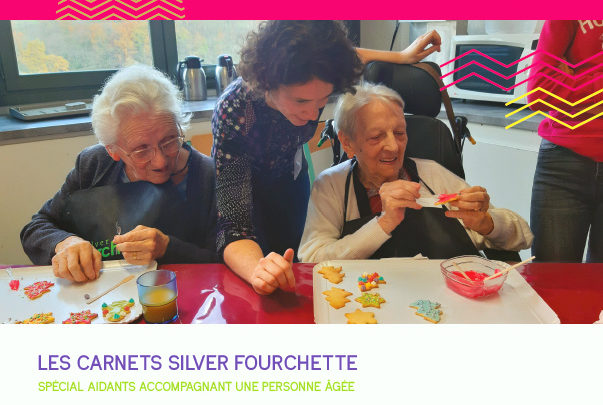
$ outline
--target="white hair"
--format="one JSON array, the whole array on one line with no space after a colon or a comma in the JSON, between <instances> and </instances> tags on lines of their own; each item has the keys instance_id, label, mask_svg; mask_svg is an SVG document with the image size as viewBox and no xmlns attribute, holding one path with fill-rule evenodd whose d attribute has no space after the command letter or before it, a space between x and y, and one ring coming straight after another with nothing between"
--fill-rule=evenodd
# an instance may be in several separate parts
<instances>
[{"instance_id":1,"label":"white hair","mask_svg":"<svg viewBox=\"0 0 603 405\"><path fill-rule=\"evenodd\" d=\"M100 94L94 97L91 116L93 130L99 142L105 146L116 142L121 121L125 118L142 113L163 114L172 114L176 123L183 128L187 128L192 116L183 112L180 93L176 86L161 72L149 66L143 65L134 65L120 70L110 77L105 84Z\"/></svg>"},{"instance_id":2,"label":"white hair","mask_svg":"<svg viewBox=\"0 0 603 405\"><path fill-rule=\"evenodd\" d=\"M341 131L354 139L357 126L356 118L358 110L376 100L380 100L385 102L397 104L404 109L404 103L400 95L395 91L381 84L376 84L367 82L363 82L358 85L354 86L355 94L349 93L345 93L338 98L334 113L334 119L335 129L337 132Z\"/></svg>"}]
</instances>

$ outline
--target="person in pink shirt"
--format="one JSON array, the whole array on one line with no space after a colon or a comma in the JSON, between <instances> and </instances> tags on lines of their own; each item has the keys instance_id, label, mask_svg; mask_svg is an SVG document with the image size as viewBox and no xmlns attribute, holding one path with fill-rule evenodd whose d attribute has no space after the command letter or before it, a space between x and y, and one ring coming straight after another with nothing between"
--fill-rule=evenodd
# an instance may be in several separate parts
<instances>
[{"instance_id":1,"label":"person in pink shirt","mask_svg":"<svg viewBox=\"0 0 603 405\"><path fill-rule=\"evenodd\" d=\"M535 237L532 252L538 261L581 262L588 234L589 239L587 262L603 262L603 21L591 20L575 21L546 21L543 27L537 48L538 52L534 57L528 85L528 91L537 90L528 96L528 102L541 101L529 106L533 110L539 110L551 115L540 123L538 133L542 138L533 185L531 207L531 227ZM570 105L559 98L575 104ZM545 93L542 89L558 97Z\"/></svg>"}]
</instances>

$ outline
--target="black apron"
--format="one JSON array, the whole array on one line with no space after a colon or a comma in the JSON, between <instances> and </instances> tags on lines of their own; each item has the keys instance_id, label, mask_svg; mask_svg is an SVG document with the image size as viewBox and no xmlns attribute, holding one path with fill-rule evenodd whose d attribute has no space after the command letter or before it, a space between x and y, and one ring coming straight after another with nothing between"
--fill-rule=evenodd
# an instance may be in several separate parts
<instances>
[{"instance_id":1,"label":"black apron","mask_svg":"<svg viewBox=\"0 0 603 405\"><path fill-rule=\"evenodd\" d=\"M464 228L457 219L445 217L446 206L441 208L428 208L424 207L420 210L406 208L404 220L392 231L392 237L383 244L370 258L375 259L390 257L411 257L420 253L431 259L445 259L462 255L480 255ZM341 237L355 232L365 224L378 215L372 213L367 193L359 178L357 164L354 159L346 180L345 190L344 221ZM351 177L353 179L354 189L360 215L358 219L346 221L350 181ZM413 182L422 182L431 193L435 194L432 190L418 175L415 162L406 158L403 165Z\"/></svg>"},{"instance_id":2,"label":"black apron","mask_svg":"<svg viewBox=\"0 0 603 405\"><path fill-rule=\"evenodd\" d=\"M61 218L62 228L87 240L102 253L103 260L123 258L121 254L111 242L116 233L116 222L121 229L122 234L130 231L138 225L156 228L165 233L186 241L194 240L196 229L190 225L198 223L199 210L191 201L184 200L172 182L157 185L144 181L116 184L75 191L67 196Z\"/></svg>"}]
</instances>

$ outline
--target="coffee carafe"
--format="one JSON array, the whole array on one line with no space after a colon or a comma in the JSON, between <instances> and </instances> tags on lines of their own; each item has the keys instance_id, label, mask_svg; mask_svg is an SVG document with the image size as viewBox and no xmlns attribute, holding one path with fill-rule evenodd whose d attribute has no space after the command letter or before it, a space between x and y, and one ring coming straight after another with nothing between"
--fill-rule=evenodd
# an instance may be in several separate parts
<instances>
[{"instance_id":1,"label":"coffee carafe","mask_svg":"<svg viewBox=\"0 0 603 405\"><path fill-rule=\"evenodd\" d=\"M207 90L206 77L205 73L201 67L201 63L203 60L195 56L187 56L184 61L179 61L177 69L177 76L179 87L184 92L184 100L189 101L201 101L207 99Z\"/></svg>"},{"instance_id":2,"label":"coffee carafe","mask_svg":"<svg viewBox=\"0 0 603 405\"><path fill-rule=\"evenodd\" d=\"M224 54L223 55L219 55L215 73L217 89L217 95L219 96L229 84L237 78L237 73L233 63L232 56Z\"/></svg>"}]
</instances>

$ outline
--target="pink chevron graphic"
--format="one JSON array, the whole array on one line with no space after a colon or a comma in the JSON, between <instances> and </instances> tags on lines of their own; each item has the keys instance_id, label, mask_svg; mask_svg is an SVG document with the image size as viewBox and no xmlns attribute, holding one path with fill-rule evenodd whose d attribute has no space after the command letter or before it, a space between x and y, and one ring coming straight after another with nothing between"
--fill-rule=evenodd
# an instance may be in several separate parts
<instances>
[{"instance_id":1,"label":"pink chevron graphic","mask_svg":"<svg viewBox=\"0 0 603 405\"><path fill-rule=\"evenodd\" d=\"M507 92L516 87L517 87L531 79L536 77L541 76L545 77L554 82L570 90L574 91L579 89L599 79L603 75L599 76L587 81L576 87L572 87L544 73L540 72L536 74L531 76L524 80L508 88L496 83L491 80L484 77L477 73L473 72L439 89L442 91L447 88L472 76L478 77L487 82Z\"/></svg>"},{"instance_id":2,"label":"pink chevron graphic","mask_svg":"<svg viewBox=\"0 0 603 405\"><path fill-rule=\"evenodd\" d=\"M471 61L456 69L441 76L442 78L446 77L471 65L476 65L500 77L508 80L528 70L540 65L544 65L557 72L562 74L568 78L573 80L577 80L583 76L603 66L603 62L578 74L572 75L560 69L545 62L538 62L528 66L521 70L511 75L506 76L501 73L494 70L476 61Z\"/></svg>"},{"instance_id":3,"label":"pink chevron graphic","mask_svg":"<svg viewBox=\"0 0 603 405\"><path fill-rule=\"evenodd\" d=\"M442 67L459 59L471 53L476 53L498 64L507 68L513 66L518 63L539 53L543 53L552 58L575 69L585 63L603 54L603 50L587 58L576 64L572 64L565 60L544 50L537 50L507 65L501 62L496 59L489 56L475 49L472 49L455 58L450 60L446 62L441 65Z\"/></svg>"},{"instance_id":4,"label":"pink chevron graphic","mask_svg":"<svg viewBox=\"0 0 603 405\"><path fill-rule=\"evenodd\" d=\"M475 49L472 49L455 58L442 64L442 67L447 65L471 53L475 53L484 57L489 60L494 62L501 66L508 68L539 53L543 53L556 60L573 68L578 67L591 60L598 57L603 54L603 50L587 58L576 64L568 62L544 50L537 50L509 64L505 64ZM466 64L442 76L442 78L459 71L472 64L477 65L507 80L517 75L542 63L548 66L554 70L575 81L587 74L603 66L603 62L576 75L571 75L545 62L540 62L529 66L509 76L504 75L491 69L476 61L471 61ZM521 82L507 88L492 81L475 72L469 74L441 88L441 91L472 76L478 77L487 82L507 92L535 77L542 76L570 90L574 91L583 87L600 78L602 76L598 76L576 87L569 86L562 82L543 73L538 73Z\"/></svg>"},{"instance_id":5,"label":"pink chevron graphic","mask_svg":"<svg viewBox=\"0 0 603 405\"><path fill-rule=\"evenodd\" d=\"M58 0L57 19L64 19L87 20L93 19L98 20L118 19L127 20L173 19L181 19L185 18L183 0L72 0Z\"/></svg>"}]
</instances>

